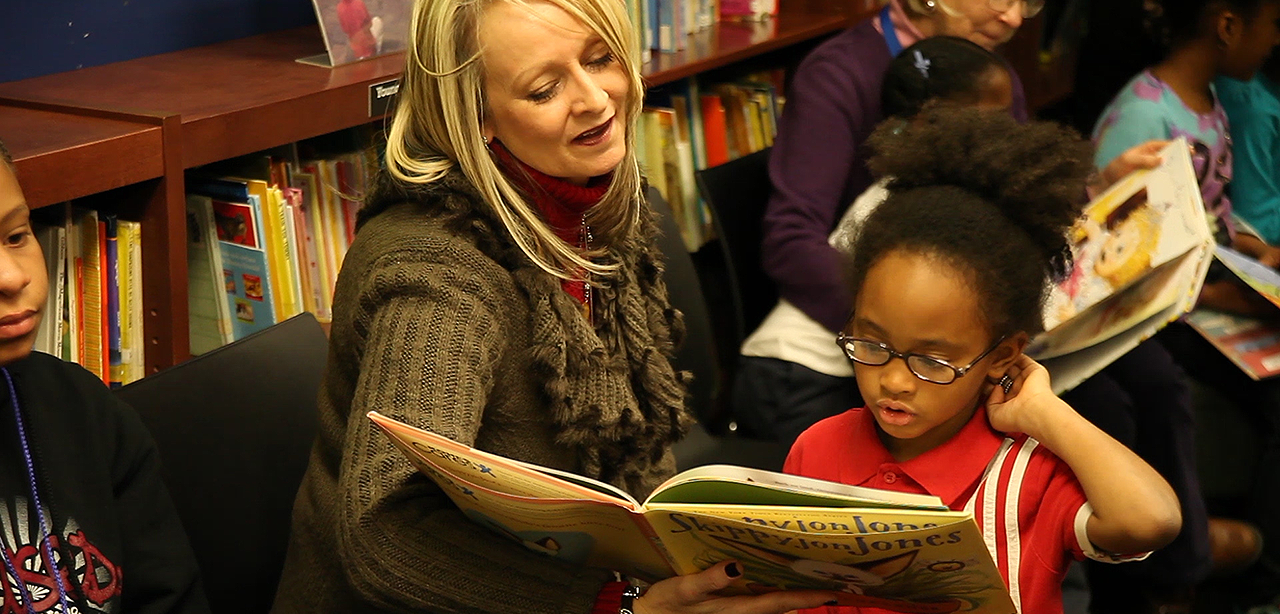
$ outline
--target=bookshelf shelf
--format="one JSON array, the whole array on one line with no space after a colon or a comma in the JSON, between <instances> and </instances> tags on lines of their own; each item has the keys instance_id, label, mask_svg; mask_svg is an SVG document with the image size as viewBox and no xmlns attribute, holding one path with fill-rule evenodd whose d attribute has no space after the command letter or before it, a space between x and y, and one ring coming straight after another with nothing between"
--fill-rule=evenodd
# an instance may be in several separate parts
<instances>
[{"instance_id":1,"label":"bookshelf shelf","mask_svg":"<svg viewBox=\"0 0 1280 614\"><path fill-rule=\"evenodd\" d=\"M849 22L849 18L843 14L812 12L783 12L776 19L762 22L742 23L725 22L688 36L685 50L677 53L654 53L653 58L643 69L646 83L651 86L662 85L798 43L806 42L843 29Z\"/></svg>"},{"instance_id":2,"label":"bookshelf shelf","mask_svg":"<svg viewBox=\"0 0 1280 614\"><path fill-rule=\"evenodd\" d=\"M162 137L160 126L46 110L9 106L0 101L0 134L15 157L15 165L23 179L25 195L31 208L42 207L159 177L163 174Z\"/></svg>"},{"instance_id":3,"label":"bookshelf shelf","mask_svg":"<svg viewBox=\"0 0 1280 614\"><path fill-rule=\"evenodd\" d=\"M294 60L325 50L318 28L303 28L252 37L86 69L0 84L0 96L92 109L180 116L183 130L182 165L189 168L370 122L367 86L396 78L403 67L402 53L332 69L302 64Z\"/></svg>"}]
</instances>

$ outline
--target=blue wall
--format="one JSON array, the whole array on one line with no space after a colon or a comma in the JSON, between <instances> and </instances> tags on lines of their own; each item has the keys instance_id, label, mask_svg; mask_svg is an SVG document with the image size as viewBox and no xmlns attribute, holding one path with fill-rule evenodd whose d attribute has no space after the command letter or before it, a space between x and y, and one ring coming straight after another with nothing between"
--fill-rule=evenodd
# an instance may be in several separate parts
<instances>
[{"instance_id":1,"label":"blue wall","mask_svg":"<svg viewBox=\"0 0 1280 614\"><path fill-rule=\"evenodd\" d=\"M88 67L317 23L311 0L0 0L0 82Z\"/></svg>"}]
</instances>

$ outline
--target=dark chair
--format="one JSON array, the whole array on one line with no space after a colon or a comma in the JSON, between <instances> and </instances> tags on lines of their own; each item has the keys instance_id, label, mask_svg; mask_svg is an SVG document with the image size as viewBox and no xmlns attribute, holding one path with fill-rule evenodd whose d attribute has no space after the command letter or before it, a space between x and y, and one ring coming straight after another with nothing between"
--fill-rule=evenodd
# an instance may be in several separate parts
<instances>
[{"instance_id":1,"label":"dark chair","mask_svg":"<svg viewBox=\"0 0 1280 614\"><path fill-rule=\"evenodd\" d=\"M698 273L668 206L656 189L650 188L649 196L650 204L658 214L661 233L657 243L666 260L666 280L671 304L683 313L687 331L683 345L678 350L674 363L675 368L689 371L695 376L690 388L692 410L699 421L684 440L675 445L676 461L680 470L707 464L734 464L779 471L787 451L780 445L772 441L744 439L728 429L727 378L714 352L715 341Z\"/></svg>"},{"instance_id":2,"label":"dark chair","mask_svg":"<svg viewBox=\"0 0 1280 614\"><path fill-rule=\"evenodd\" d=\"M691 409L702 424L718 425L725 416L720 368L714 353L715 342L705 300L699 278L669 206L655 187L650 187L648 196L651 207L657 212L660 232L657 245L665 257L666 267L665 278L671 304L683 313L686 330L684 342L679 348L674 364L677 369L689 371L695 377L690 385Z\"/></svg>"},{"instance_id":3,"label":"dark chair","mask_svg":"<svg viewBox=\"0 0 1280 614\"><path fill-rule=\"evenodd\" d=\"M287 547L292 507L317 429L317 394L327 351L326 335L311 314L304 314L120 389L117 395L136 409L157 442L165 481L193 547L214 614L252 614L268 612L274 597Z\"/></svg>"},{"instance_id":4,"label":"dark chair","mask_svg":"<svg viewBox=\"0 0 1280 614\"><path fill-rule=\"evenodd\" d=\"M702 196L711 210L716 237L694 255L713 327L717 360L721 368L721 385L726 391L724 405L729 427L734 429L731 395L741 345L776 305L778 298L776 286L764 271L762 262L763 220L771 189L768 167L769 148L696 173ZM744 435L769 438L769 434L743 433Z\"/></svg>"},{"instance_id":5,"label":"dark chair","mask_svg":"<svg viewBox=\"0 0 1280 614\"><path fill-rule=\"evenodd\" d=\"M768 173L768 160L771 147L696 173L702 196L711 210L716 235L727 273L736 340L739 345L776 305L778 298L776 286L763 269L761 251L763 240L762 224L771 189Z\"/></svg>"}]
</instances>

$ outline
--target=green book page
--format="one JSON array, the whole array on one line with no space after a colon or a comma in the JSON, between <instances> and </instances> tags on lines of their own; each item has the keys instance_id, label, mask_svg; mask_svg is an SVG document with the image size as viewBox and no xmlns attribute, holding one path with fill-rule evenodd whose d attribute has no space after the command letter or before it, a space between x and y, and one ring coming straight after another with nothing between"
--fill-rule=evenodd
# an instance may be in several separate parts
<instances>
[{"instance_id":1,"label":"green book page","mask_svg":"<svg viewBox=\"0 0 1280 614\"><path fill-rule=\"evenodd\" d=\"M736 466L711 465L682 472L657 488L644 505L672 503L766 505L812 507L844 507L946 509L938 497L902 493L852 486L797 476Z\"/></svg>"}]
</instances>

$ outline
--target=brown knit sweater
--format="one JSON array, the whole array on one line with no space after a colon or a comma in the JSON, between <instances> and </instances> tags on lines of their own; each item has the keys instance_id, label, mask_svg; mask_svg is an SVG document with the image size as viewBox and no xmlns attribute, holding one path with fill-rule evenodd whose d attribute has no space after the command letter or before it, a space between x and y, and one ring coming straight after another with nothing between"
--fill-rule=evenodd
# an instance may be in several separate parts
<instances>
[{"instance_id":1,"label":"brown knit sweater","mask_svg":"<svg viewBox=\"0 0 1280 614\"><path fill-rule=\"evenodd\" d=\"M409 189L380 180L365 208L364 223L347 255L336 288L328 363L319 399L320 433L295 506L289 552L273 612L318 614L347 612L589 613L608 572L574 566L528 550L466 519L441 491L413 467L364 416L371 409L490 452L603 479L641 498L675 471L670 445L682 435L690 419L684 407L684 387L668 361L682 328L680 314L669 306L650 213L634 237L616 249L623 272L598 291L597 327L593 330L557 279L536 268L519 249L461 173L456 171L433 185Z\"/></svg>"}]
</instances>

